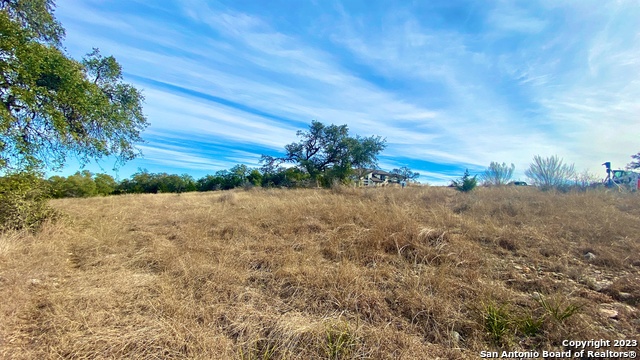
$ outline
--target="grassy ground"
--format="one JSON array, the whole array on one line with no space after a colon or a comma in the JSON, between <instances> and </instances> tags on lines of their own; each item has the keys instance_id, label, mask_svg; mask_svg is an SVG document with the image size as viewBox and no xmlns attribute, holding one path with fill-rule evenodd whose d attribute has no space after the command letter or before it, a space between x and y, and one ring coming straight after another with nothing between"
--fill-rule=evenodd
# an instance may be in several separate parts
<instances>
[{"instance_id":1,"label":"grassy ground","mask_svg":"<svg viewBox=\"0 0 640 360\"><path fill-rule=\"evenodd\" d=\"M621 339L640 340L640 199L639 195L598 192L571 194L543 193L531 188L480 189L467 195L446 188L414 187L403 189L269 190L178 194L130 195L101 198L55 200L52 205L67 215L60 222L46 225L38 235L11 232L0 235L0 357L20 359L68 358L79 359L125 358L264 359L359 359L478 358L481 351L524 350L563 350L562 340Z\"/></svg>"}]
</instances>

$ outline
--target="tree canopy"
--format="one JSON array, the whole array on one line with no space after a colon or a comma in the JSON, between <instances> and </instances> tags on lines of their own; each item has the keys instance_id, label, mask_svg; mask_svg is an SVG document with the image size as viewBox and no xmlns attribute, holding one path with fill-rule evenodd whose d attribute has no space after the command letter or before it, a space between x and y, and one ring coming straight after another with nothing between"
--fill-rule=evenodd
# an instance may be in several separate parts
<instances>
[{"instance_id":1,"label":"tree canopy","mask_svg":"<svg viewBox=\"0 0 640 360\"><path fill-rule=\"evenodd\" d=\"M477 185L477 175L471 176L467 168L465 171L463 177L458 180L452 180L451 185L457 190L461 192L469 192L473 190Z\"/></svg>"},{"instance_id":2,"label":"tree canopy","mask_svg":"<svg viewBox=\"0 0 640 360\"><path fill-rule=\"evenodd\" d=\"M138 156L135 144L142 141L140 134L148 124L142 110L143 95L136 88L123 82L121 68L113 56L105 57L95 48L80 62L69 58L60 47L65 31L53 15L54 2L50 0L0 0L0 98L0 169L49 168L55 169L63 166L68 156L73 155L82 163L108 156L115 156L120 163Z\"/></svg>"},{"instance_id":3,"label":"tree canopy","mask_svg":"<svg viewBox=\"0 0 640 360\"><path fill-rule=\"evenodd\" d=\"M296 135L302 139L298 141L285 146L286 156L278 158L266 155L262 156L263 169L267 173L284 163L293 163L301 170L309 175L311 179L318 180L320 176L327 178L343 180L349 175L353 168L375 167L377 163L377 156L385 147L385 140L378 136L364 137L357 136L351 138L347 125L326 125L313 119L308 131L298 131Z\"/></svg>"},{"instance_id":4,"label":"tree canopy","mask_svg":"<svg viewBox=\"0 0 640 360\"><path fill-rule=\"evenodd\" d=\"M419 172L415 172L406 166L401 167L401 168L392 170L391 173L401 177L403 180L410 181L414 181L419 178L420 174Z\"/></svg>"}]
</instances>

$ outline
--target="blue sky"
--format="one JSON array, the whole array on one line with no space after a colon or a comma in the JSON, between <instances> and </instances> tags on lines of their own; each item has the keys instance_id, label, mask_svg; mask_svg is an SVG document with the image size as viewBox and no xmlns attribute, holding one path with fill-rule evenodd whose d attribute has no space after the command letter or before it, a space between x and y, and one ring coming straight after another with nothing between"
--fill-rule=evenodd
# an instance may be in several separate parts
<instances>
[{"instance_id":1,"label":"blue sky","mask_svg":"<svg viewBox=\"0 0 640 360\"><path fill-rule=\"evenodd\" d=\"M144 133L143 158L132 161L117 172L124 179L143 167L152 172L188 173L197 178L241 163L256 167L261 154L282 155L284 145L296 140L295 131L307 128L313 118L327 124L348 124L352 134L384 136L388 146L379 159L381 168L388 170L406 165L422 174L420 181L439 185L461 176L465 168L477 174L494 161L516 164L516 177L525 180L524 172L534 155L563 157L565 161L604 177L603 161L611 161L614 167L624 167L640 149L640 3L636 1L547 0L535 1L390 1L272 0L208 1L58 0L56 15L67 30L65 46L69 54L78 59L98 46L104 55L114 55L123 67L126 81L143 90L150 127ZM86 168L112 174L113 161L106 160ZM78 166L72 161L63 173L74 173Z\"/></svg>"}]
</instances>

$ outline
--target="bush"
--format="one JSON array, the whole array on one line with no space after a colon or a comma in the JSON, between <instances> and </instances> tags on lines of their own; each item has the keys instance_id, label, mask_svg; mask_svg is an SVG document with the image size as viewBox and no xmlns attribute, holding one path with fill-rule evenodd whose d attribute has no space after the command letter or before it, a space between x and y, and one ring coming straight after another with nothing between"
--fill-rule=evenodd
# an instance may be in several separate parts
<instances>
[{"instance_id":1,"label":"bush","mask_svg":"<svg viewBox=\"0 0 640 360\"><path fill-rule=\"evenodd\" d=\"M113 194L117 188L118 184L115 179L111 176L107 174L103 174L99 173L94 176L94 180L96 189L96 194L105 196Z\"/></svg>"},{"instance_id":2,"label":"bush","mask_svg":"<svg viewBox=\"0 0 640 360\"><path fill-rule=\"evenodd\" d=\"M49 197L49 190L47 182L38 173L26 171L24 172L10 173L0 178L0 231L27 229L33 231L37 230L45 220L56 216L55 211L47 205L47 201Z\"/></svg>"},{"instance_id":3,"label":"bush","mask_svg":"<svg viewBox=\"0 0 640 360\"><path fill-rule=\"evenodd\" d=\"M491 162L488 168L484 172L482 176L482 180L484 185L489 185L498 186L507 184L512 177L515 169L515 165L513 163L509 166L504 163L500 164L496 162Z\"/></svg>"},{"instance_id":4,"label":"bush","mask_svg":"<svg viewBox=\"0 0 640 360\"><path fill-rule=\"evenodd\" d=\"M538 186L544 190L548 190L553 188L558 189L562 189L571 183L571 179L575 177L575 172L574 165L563 164L563 160L555 156L543 158L538 155L536 155L528 170L525 171L525 175L529 178L534 185Z\"/></svg>"},{"instance_id":5,"label":"bush","mask_svg":"<svg viewBox=\"0 0 640 360\"><path fill-rule=\"evenodd\" d=\"M112 176L105 174L93 174L87 170L76 173L67 177L59 176L53 176L48 179L50 193L53 198L73 198L80 197L105 196L114 194L118 184Z\"/></svg>"},{"instance_id":6,"label":"bush","mask_svg":"<svg viewBox=\"0 0 640 360\"><path fill-rule=\"evenodd\" d=\"M466 169L464 174L462 178L459 180L453 180L452 182L452 186L456 188L458 191L465 192L469 192L474 189L477 185L477 174L472 177L470 175L468 169Z\"/></svg>"}]
</instances>

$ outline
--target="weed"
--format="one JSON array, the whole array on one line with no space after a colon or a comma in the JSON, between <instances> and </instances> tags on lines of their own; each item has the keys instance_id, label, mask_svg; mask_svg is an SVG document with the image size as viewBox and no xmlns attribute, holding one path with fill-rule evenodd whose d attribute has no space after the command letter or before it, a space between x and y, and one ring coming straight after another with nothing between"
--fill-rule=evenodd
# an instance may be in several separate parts
<instances>
[{"instance_id":1,"label":"weed","mask_svg":"<svg viewBox=\"0 0 640 360\"><path fill-rule=\"evenodd\" d=\"M499 306L494 303L490 303L484 307L484 326L495 345L503 345L507 340L512 322L505 304Z\"/></svg>"},{"instance_id":2,"label":"weed","mask_svg":"<svg viewBox=\"0 0 640 360\"><path fill-rule=\"evenodd\" d=\"M265 339L260 340L256 341L252 348L246 352L240 347L238 351L239 358L242 360L270 360L275 358L276 351L278 350L278 346L272 342Z\"/></svg>"},{"instance_id":3,"label":"weed","mask_svg":"<svg viewBox=\"0 0 640 360\"><path fill-rule=\"evenodd\" d=\"M532 314L533 313L529 313L517 319L518 329L524 336L531 337L537 336L541 331L545 321L545 316L537 317Z\"/></svg>"},{"instance_id":4,"label":"weed","mask_svg":"<svg viewBox=\"0 0 640 360\"><path fill-rule=\"evenodd\" d=\"M584 305L573 303L564 306L562 302L556 299L548 300L541 296L537 301L541 305L548 315L558 322L562 322L578 312Z\"/></svg>"},{"instance_id":5,"label":"weed","mask_svg":"<svg viewBox=\"0 0 640 360\"><path fill-rule=\"evenodd\" d=\"M346 321L339 324L333 324L327 327L326 332L326 354L329 359L345 359L350 357L355 351L358 342L358 338L356 333Z\"/></svg>"}]
</instances>

